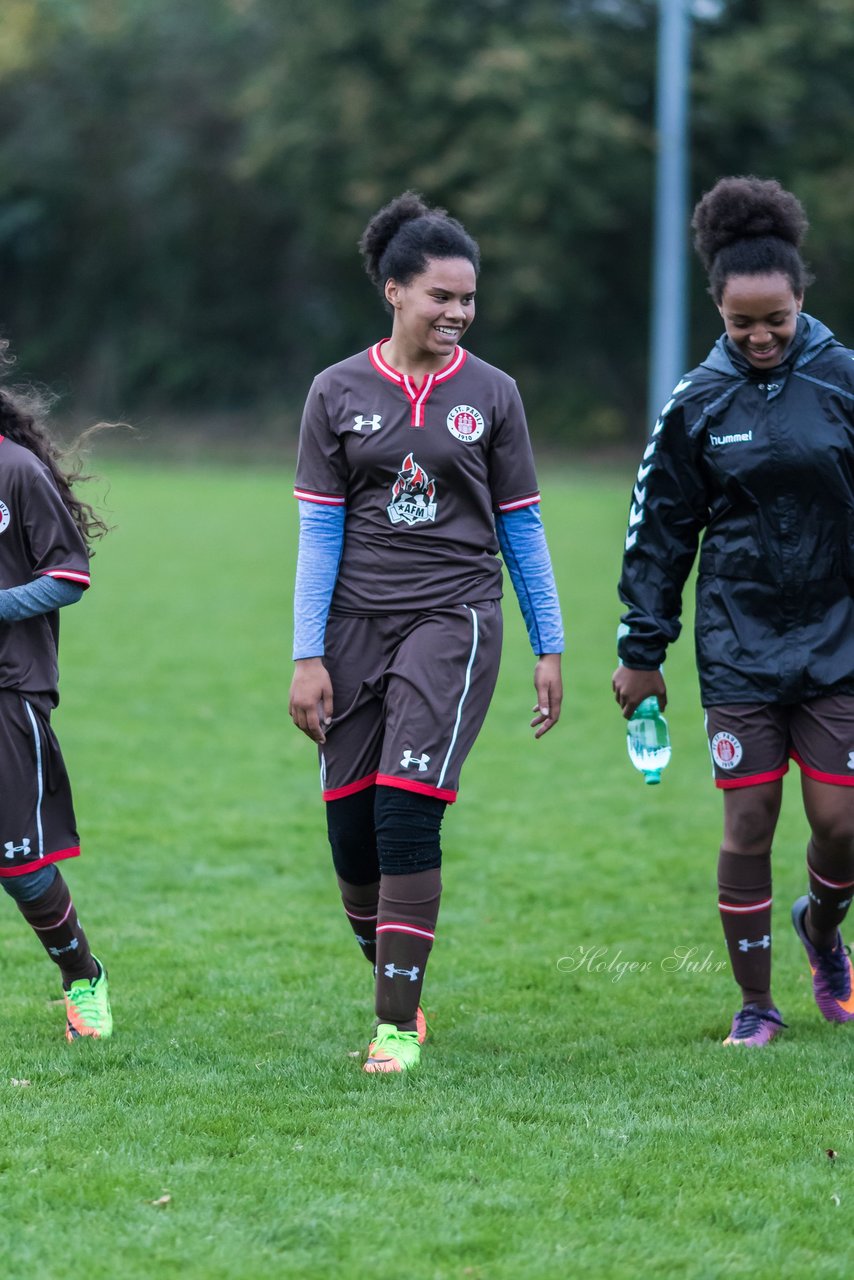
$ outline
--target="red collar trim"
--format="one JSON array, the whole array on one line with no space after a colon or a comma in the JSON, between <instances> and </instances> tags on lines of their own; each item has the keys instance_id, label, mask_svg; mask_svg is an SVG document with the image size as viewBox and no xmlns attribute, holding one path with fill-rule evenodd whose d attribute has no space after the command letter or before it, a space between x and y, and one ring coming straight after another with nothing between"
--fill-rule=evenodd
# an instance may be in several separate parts
<instances>
[{"instance_id":1,"label":"red collar trim","mask_svg":"<svg viewBox=\"0 0 854 1280\"><path fill-rule=\"evenodd\" d=\"M459 372L469 355L465 349L458 347L448 365L437 374L427 374L419 387L409 375L401 374L386 362L381 353L381 348L389 339L385 339L373 345L368 352L371 363L378 373L402 388L411 404L411 427L424 427L424 411L426 403L436 384L447 380Z\"/></svg>"}]
</instances>

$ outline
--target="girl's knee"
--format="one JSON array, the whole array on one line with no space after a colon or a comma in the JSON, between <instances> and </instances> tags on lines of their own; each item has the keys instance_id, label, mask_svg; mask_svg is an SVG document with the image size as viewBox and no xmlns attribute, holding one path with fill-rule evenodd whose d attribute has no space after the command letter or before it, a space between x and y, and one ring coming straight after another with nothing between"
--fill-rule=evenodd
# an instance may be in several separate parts
<instances>
[{"instance_id":1,"label":"girl's knee","mask_svg":"<svg viewBox=\"0 0 854 1280\"><path fill-rule=\"evenodd\" d=\"M725 792L724 829L724 845L733 852L749 854L765 852L771 848L780 808L780 796L776 788L771 791L762 786Z\"/></svg>"},{"instance_id":2,"label":"girl's knee","mask_svg":"<svg viewBox=\"0 0 854 1280\"><path fill-rule=\"evenodd\" d=\"M843 814L813 816L810 822L813 842L824 852L836 856L844 857L854 854L854 824L848 816Z\"/></svg>"},{"instance_id":3,"label":"girl's knee","mask_svg":"<svg viewBox=\"0 0 854 1280\"><path fill-rule=\"evenodd\" d=\"M41 897L50 888L58 873L57 868L53 863L28 873L12 877L4 877L1 884L8 895L18 902L31 902Z\"/></svg>"}]
</instances>

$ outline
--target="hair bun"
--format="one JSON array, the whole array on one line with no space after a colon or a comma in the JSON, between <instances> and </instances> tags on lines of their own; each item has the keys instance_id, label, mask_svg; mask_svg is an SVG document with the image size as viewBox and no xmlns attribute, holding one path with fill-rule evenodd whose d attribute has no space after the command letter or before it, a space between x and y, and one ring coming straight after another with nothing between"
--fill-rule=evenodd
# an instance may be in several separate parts
<instances>
[{"instance_id":1,"label":"hair bun","mask_svg":"<svg viewBox=\"0 0 854 1280\"><path fill-rule=\"evenodd\" d=\"M407 190L378 211L371 219L358 244L365 263L365 269L375 284L380 284L380 263L384 253L396 234L404 224L433 213L444 214L444 210L431 210L419 193L413 190Z\"/></svg>"},{"instance_id":2,"label":"hair bun","mask_svg":"<svg viewBox=\"0 0 854 1280\"><path fill-rule=\"evenodd\" d=\"M795 196L774 179L764 180L754 176L735 176L720 179L701 199L695 208L691 224L694 231L694 245L707 272L720 251L737 241L762 237L774 237L787 242L798 249L809 226L803 207Z\"/></svg>"}]
</instances>

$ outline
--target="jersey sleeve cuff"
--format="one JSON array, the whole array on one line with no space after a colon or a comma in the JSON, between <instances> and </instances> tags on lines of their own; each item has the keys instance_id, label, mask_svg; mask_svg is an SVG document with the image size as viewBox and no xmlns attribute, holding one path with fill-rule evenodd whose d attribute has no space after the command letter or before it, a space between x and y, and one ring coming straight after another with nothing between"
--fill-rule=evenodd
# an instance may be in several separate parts
<instances>
[{"instance_id":1,"label":"jersey sleeve cuff","mask_svg":"<svg viewBox=\"0 0 854 1280\"><path fill-rule=\"evenodd\" d=\"M40 576L70 581L78 584L84 588L88 588L91 584L91 578L89 573L76 570L59 568L61 569L50 569L42 570Z\"/></svg>"},{"instance_id":2,"label":"jersey sleeve cuff","mask_svg":"<svg viewBox=\"0 0 854 1280\"><path fill-rule=\"evenodd\" d=\"M294 497L300 501L308 502L321 505L342 507L346 506L346 496L316 491L294 486Z\"/></svg>"},{"instance_id":3,"label":"jersey sleeve cuff","mask_svg":"<svg viewBox=\"0 0 854 1280\"><path fill-rule=\"evenodd\" d=\"M497 512L504 514L540 503L541 497L540 492L535 492L530 494L497 502L495 508Z\"/></svg>"}]
</instances>

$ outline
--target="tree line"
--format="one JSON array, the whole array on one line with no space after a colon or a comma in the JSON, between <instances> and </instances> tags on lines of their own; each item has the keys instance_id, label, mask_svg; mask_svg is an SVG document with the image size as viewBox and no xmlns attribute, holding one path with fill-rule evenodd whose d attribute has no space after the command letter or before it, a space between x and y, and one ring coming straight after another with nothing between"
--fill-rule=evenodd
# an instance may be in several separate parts
<instances>
[{"instance_id":1,"label":"tree line","mask_svg":"<svg viewBox=\"0 0 854 1280\"><path fill-rule=\"evenodd\" d=\"M11 339L23 373L68 391L70 400L106 416L145 412L278 414L290 430L314 371L383 335L385 316L358 259L356 240L373 210L409 186L462 219L481 244L483 263L472 349L517 377L539 437L587 446L619 444L646 429L657 5L653 0L327 0L4 0L0 57L0 331ZM691 132L692 199L726 172L778 177L804 200L812 224L805 251L817 278L806 305L854 345L854 299L846 281L854 250L854 80L854 0L694 0ZM720 328L697 263L692 266L690 360L700 358ZM687 215L672 237L688 237Z\"/></svg>"}]
</instances>

